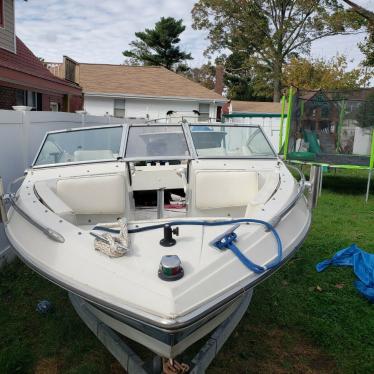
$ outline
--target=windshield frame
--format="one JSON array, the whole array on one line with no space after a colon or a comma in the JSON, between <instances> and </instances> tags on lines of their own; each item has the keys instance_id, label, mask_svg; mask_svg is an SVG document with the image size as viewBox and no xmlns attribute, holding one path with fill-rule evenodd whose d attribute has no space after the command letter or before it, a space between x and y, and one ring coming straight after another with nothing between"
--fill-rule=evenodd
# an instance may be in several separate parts
<instances>
[{"instance_id":1,"label":"windshield frame","mask_svg":"<svg viewBox=\"0 0 374 374\"><path fill-rule=\"evenodd\" d=\"M123 161L127 162L142 161L164 161L202 159L264 159L268 160L277 159L278 156L270 141L269 141L260 125L244 124L227 124L223 122L210 123L200 122L198 123L165 123L153 124L149 123L133 124L116 124L74 128L50 131L46 133L31 165L32 169L39 169L53 167L67 166L98 163ZM123 127L120 145L119 156L117 159L105 159L67 162L38 165L36 163L38 158L47 139L50 134L74 132L95 129L116 128ZM249 127L258 129L262 135L272 152L272 155L266 156L245 155L233 156L223 156L215 155L199 156L193 142L191 126L230 127ZM182 132L185 138L189 154L182 157L178 156L125 157L130 128L133 127L153 127L156 126L181 126Z\"/></svg>"}]
</instances>

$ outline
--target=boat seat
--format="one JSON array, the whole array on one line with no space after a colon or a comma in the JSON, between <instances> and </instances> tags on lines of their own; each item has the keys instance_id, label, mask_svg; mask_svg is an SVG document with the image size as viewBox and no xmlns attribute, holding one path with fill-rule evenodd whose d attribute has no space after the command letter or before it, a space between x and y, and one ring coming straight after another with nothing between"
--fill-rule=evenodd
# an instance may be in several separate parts
<instances>
[{"instance_id":1,"label":"boat seat","mask_svg":"<svg viewBox=\"0 0 374 374\"><path fill-rule=\"evenodd\" d=\"M73 211L71 207L67 205L64 201L60 199L56 192L56 180L49 180L47 181L39 181L35 183L34 188L38 196L47 207L57 214L62 218L72 223L75 223L75 216Z\"/></svg>"},{"instance_id":2,"label":"boat seat","mask_svg":"<svg viewBox=\"0 0 374 374\"><path fill-rule=\"evenodd\" d=\"M193 203L196 209L201 210L216 209L238 207L243 207L247 206L249 200L253 198L258 193L258 173L249 171L221 170L197 170L195 174L195 197Z\"/></svg>"},{"instance_id":3,"label":"boat seat","mask_svg":"<svg viewBox=\"0 0 374 374\"><path fill-rule=\"evenodd\" d=\"M246 209L245 216L247 217L254 213L254 211L267 202L271 198L275 191L278 185L279 181L279 173L268 172L260 175L264 180L262 186L257 193L249 202Z\"/></svg>"},{"instance_id":4,"label":"boat seat","mask_svg":"<svg viewBox=\"0 0 374 374\"><path fill-rule=\"evenodd\" d=\"M126 188L124 175L117 174L111 175L101 175L63 179L57 180L56 187L57 195L72 209L75 214L88 215L97 215L101 214L112 215L124 215L125 209L125 194Z\"/></svg>"},{"instance_id":5,"label":"boat seat","mask_svg":"<svg viewBox=\"0 0 374 374\"><path fill-rule=\"evenodd\" d=\"M210 160L199 160L199 162L192 162L191 175L190 173L188 216L227 216L238 217L251 216L255 213L271 198L278 186L279 182L279 173L276 173L272 170L258 170L248 169L246 164L242 163L244 167L240 169L233 169L234 163L223 163L219 169L214 168L216 165Z\"/></svg>"},{"instance_id":6,"label":"boat seat","mask_svg":"<svg viewBox=\"0 0 374 374\"><path fill-rule=\"evenodd\" d=\"M75 151L74 152L74 161L78 162L83 161L101 160L114 159L114 156L111 150L77 150Z\"/></svg>"},{"instance_id":7,"label":"boat seat","mask_svg":"<svg viewBox=\"0 0 374 374\"><path fill-rule=\"evenodd\" d=\"M121 174L111 174L109 175L100 175L80 177L75 177L63 179L39 181L34 184L35 191L44 204L55 213L64 219L74 224L85 224L96 221L113 221L125 215L127 185L125 176Z\"/></svg>"}]
</instances>

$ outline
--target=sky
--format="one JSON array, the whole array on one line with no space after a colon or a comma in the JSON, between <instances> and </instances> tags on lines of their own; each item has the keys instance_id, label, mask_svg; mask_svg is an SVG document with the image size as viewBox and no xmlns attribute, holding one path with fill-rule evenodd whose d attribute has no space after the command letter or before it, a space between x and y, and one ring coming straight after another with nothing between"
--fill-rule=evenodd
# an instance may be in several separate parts
<instances>
[{"instance_id":1,"label":"sky","mask_svg":"<svg viewBox=\"0 0 374 374\"><path fill-rule=\"evenodd\" d=\"M62 62L62 56L66 55L80 62L119 64L123 63L124 59L122 52L134 38L134 33L154 26L161 16L168 17L182 18L187 29L181 36L181 47L192 54L194 60L190 62L190 66L198 66L207 61L202 52L207 47L206 32L193 30L192 25L191 10L196 0L43 0L16 0L16 33L32 51L39 57L51 62ZM324 39L313 43L311 53L313 57L331 58L338 53L344 54L348 57L350 69L357 66L363 57L356 44L363 39L364 35L353 35L351 36L337 36ZM356 0L356 3L374 11L374 0Z\"/></svg>"}]
</instances>

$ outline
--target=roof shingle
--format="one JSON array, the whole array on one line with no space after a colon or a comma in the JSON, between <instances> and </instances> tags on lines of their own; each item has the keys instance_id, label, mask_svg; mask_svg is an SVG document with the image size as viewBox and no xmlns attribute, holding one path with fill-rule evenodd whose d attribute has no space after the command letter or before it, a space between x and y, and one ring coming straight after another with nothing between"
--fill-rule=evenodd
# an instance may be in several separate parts
<instances>
[{"instance_id":1,"label":"roof shingle","mask_svg":"<svg viewBox=\"0 0 374 374\"><path fill-rule=\"evenodd\" d=\"M242 113L275 114L281 114L282 103L276 102L263 102L247 101L243 101L231 100L232 113Z\"/></svg>"},{"instance_id":2,"label":"roof shingle","mask_svg":"<svg viewBox=\"0 0 374 374\"><path fill-rule=\"evenodd\" d=\"M84 93L94 93L113 94L152 97L194 98L208 100L226 101L226 98L184 77L162 67L150 66L135 66L79 63L79 83L83 88Z\"/></svg>"},{"instance_id":3,"label":"roof shingle","mask_svg":"<svg viewBox=\"0 0 374 374\"><path fill-rule=\"evenodd\" d=\"M51 89L62 92L66 91L70 93L75 93L80 94L80 88L75 85L53 75L44 65L18 37L16 39L16 54L0 48L0 68L8 69L19 75L16 76L22 79L22 84L32 83L34 85L38 85L34 88ZM8 77L4 75L5 76L0 76L0 80ZM35 79L39 77L39 81Z\"/></svg>"}]
</instances>

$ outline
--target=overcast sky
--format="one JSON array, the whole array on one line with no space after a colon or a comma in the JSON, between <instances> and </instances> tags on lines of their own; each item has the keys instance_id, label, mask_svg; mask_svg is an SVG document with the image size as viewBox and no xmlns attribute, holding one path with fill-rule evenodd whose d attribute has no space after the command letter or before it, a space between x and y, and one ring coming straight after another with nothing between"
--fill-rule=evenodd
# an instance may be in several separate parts
<instances>
[{"instance_id":1,"label":"overcast sky","mask_svg":"<svg viewBox=\"0 0 374 374\"><path fill-rule=\"evenodd\" d=\"M194 66L202 64L205 60L203 52L207 44L205 33L191 29L191 9L196 0L47 0L16 0L16 33L36 55L43 58L47 61L62 61L62 56L67 55L80 62L121 64L124 59L121 52L128 48L128 44L134 39L134 33L153 26L156 21L162 16L170 16L183 19L187 27L182 36L181 46L185 50L191 52L194 59L190 64ZM347 55L351 67L356 66L363 58L356 44L363 39L363 34L353 36L341 36L331 37L314 43L312 47L312 56L328 58L340 53ZM374 11L374 0L355 0L359 4Z\"/></svg>"}]
</instances>

